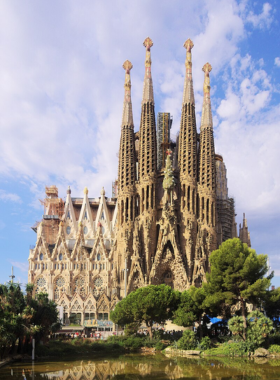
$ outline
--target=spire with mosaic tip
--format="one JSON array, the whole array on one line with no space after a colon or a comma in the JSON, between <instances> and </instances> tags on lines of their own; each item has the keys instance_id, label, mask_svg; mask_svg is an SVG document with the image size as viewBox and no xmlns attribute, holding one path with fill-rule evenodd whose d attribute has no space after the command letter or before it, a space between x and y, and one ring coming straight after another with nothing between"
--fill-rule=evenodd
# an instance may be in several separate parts
<instances>
[{"instance_id":1,"label":"spire with mosaic tip","mask_svg":"<svg viewBox=\"0 0 280 380\"><path fill-rule=\"evenodd\" d=\"M151 73L151 60L150 49L153 45L153 42L148 36L143 43L146 49L145 67L144 86L142 103L141 114L141 118L139 131L140 136L139 141L139 179L147 179L156 176L157 162L156 130L154 103L153 87ZM154 200L154 195L152 195L152 196Z\"/></svg>"},{"instance_id":2,"label":"spire with mosaic tip","mask_svg":"<svg viewBox=\"0 0 280 380\"><path fill-rule=\"evenodd\" d=\"M195 103L194 96L193 86L192 71L192 56L191 51L194 46L194 45L191 39L187 39L189 40L186 40L183 46L187 49L186 56L185 64L186 70L184 86L183 101L183 105L187 103L193 104Z\"/></svg>"},{"instance_id":3,"label":"spire with mosaic tip","mask_svg":"<svg viewBox=\"0 0 280 380\"><path fill-rule=\"evenodd\" d=\"M206 128L208 127L213 128L212 114L211 108L210 89L210 78L209 74L212 70L212 66L208 63L207 63L203 66L202 70L205 72L203 90L204 94L202 110L201 127L201 129Z\"/></svg>"},{"instance_id":4,"label":"spire with mosaic tip","mask_svg":"<svg viewBox=\"0 0 280 380\"><path fill-rule=\"evenodd\" d=\"M150 50L153 45L153 41L148 37L144 40L143 44L146 49L145 66L145 73L144 80L143 95L142 104L147 102L151 102L154 103L153 86L152 78L151 73L151 63L152 65L151 56L151 52Z\"/></svg>"},{"instance_id":5,"label":"spire with mosaic tip","mask_svg":"<svg viewBox=\"0 0 280 380\"><path fill-rule=\"evenodd\" d=\"M119 200L126 194L134 194L134 185L136 177L135 156L134 131L133 115L132 111L131 92L131 81L130 72L133 66L130 61L126 60L123 65L125 71L124 96L123 110L121 132L119 155L118 183Z\"/></svg>"},{"instance_id":6,"label":"spire with mosaic tip","mask_svg":"<svg viewBox=\"0 0 280 380\"><path fill-rule=\"evenodd\" d=\"M211 107L210 92L210 80L209 73L211 72L212 68L210 64L206 62L202 69L205 73L203 89L204 95L202 110L202 114L200 132L199 160L199 182L203 187L207 187L211 191L215 191L216 187L215 174L215 153L214 142L213 127Z\"/></svg>"},{"instance_id":7,"label":"spire with mosaic tip","mask_svg":"<svg viewBox=\"0 0 280 380\"><path fill-rule=\"evenodd\" d=\"M130 72L133 67L133 66L130 61L126 60L123 65L123 67L125 71L125 81L124 86L125 90L123 107L122 126L133 126L133 115L132 111L131 92L131 83Z\"/></svg>"},{"instance_id":8,"label":"spire with mosaic tip","mask_svg":"<svg viewBox=\"0 0 280 380\"><path fill-rule=\"evenodd\" d=\"M197 176L197 135L196 124L195 105L193 88L192 69L192 64L191 51L194 45L191 39L187 39L183 45L187 50L185 63L186 69L184 88L180 130L179 139L178 160L180 171L180 176L182 180L186 180L185 186L195 187Z\"/></svg>"}]
</instances>

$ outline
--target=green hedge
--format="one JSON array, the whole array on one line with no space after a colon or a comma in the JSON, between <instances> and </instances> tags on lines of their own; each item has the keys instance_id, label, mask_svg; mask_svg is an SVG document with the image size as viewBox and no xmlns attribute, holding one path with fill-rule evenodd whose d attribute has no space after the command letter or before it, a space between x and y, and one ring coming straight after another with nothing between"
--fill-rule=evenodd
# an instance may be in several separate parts
<instances>
[{"instance_id":1,"label":"green hedge","mask_svg":"<svg viewBox=\"0 0 280 380\"><path fill-rule=\"evenodd\" d=\"M270 345L270 347L268 349L269 352L272 353L280 353L280 345L274 344L272 345Z\"/></svg>"}]
</instances>

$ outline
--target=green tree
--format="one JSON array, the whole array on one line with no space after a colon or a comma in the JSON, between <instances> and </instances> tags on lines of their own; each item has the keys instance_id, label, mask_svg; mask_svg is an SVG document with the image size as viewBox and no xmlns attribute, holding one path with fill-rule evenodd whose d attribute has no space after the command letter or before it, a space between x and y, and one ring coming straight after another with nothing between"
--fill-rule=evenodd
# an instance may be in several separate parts
<instances>
[{"instance_id":1,"label":"green tree","mask_svg":"<svg viewBox=\"0 0 280 380\"><path fill-rule=\"evenodd\" d=\"M172 290L170 286L163 285L150 285L146 287L140 288L133 292L132 292L125 298L118 303L115 308L110 314L110 318L115 324L124 325L132 323L145 323L150 336L152 338L152 329L153 323L162 323L171 318L177 306L179 297L179 293Z\"/></svg>"},{"instance_id":2,"label":"green tree","mask_svg":"<svg viewBox=\"0 0 280 380\"><path fill-rule=\"evenodd\" d=\"M280 287L277 288L272 290L267 291L266 296L262 305L265 311L267 316L272 319L275 327L279 328L280 305Z\"/></svg>"},{"instance_id":3,"label":"green tree","mask_svg":"<svg viewBox=\"0 0 280 380\"><path fill-rule=\"evenodd\" d=\"M250 313L247 318L246 339L247 346L249 351L252 351L261 346L266 340L273 329L273 325L272 321L268 318L264 316L264 314L257 310ZM243 318L239 316L234 316L236 317L231 318L228 323L229 329L234 335L240 335L244 340L244 329Z\"/></svg>"},{"instance_id":4,"label":"green tree","mask_svg":"<svg viewBox=\"0 0 280 380\"><path fill-rule=\"evenodd\" d=\"M197 288L193 286L188 290L184 291L180 294L180 301L178 307L175 311L173 315L173 322L178 325L186 327L193 326L196 321L198 324L198 331L201 338L203 334L203 327L201 324L203 320L203 315L209 310L204 306L204 302L206 297L206 293L204 288Z\"/></svg>"},{"instance_id":5,"label":"green tree","mask_svg":"<svg viewBox=\"0 0 280 380\"><path fill-rule=\"evenodd\" d=\"M197 344L196 337L194 331L189 330L185 330L183 333L183 335L178 341L177 346L179 349L186 350L192 350L196 348Z\"/></svg>"},{"instance_id":6,"label":"green tree","mask_svg":"<svg viewBox=\"0 0 280 380\"><path fill-rule=\"evenodd\" d=\"M210 256L210 261L211 273L207 273L207 283L203 286L207 294L204 304L204 306L221 313L228 308L239 303L243 324L243 338L246 339L247 318L247 310L246 303L252 303L259 306L265 298L270 284L270 280L273 276L273 274L265 278L268 269L267 262L267 255L257 255L255 251L244 244L237 238L230 239L221 244L218 250L213 251Z\"/></svg>"},{"instance_id":7,"label":"green tree","mask_svg":"<svg viewBox=\"0 0 280 380\"><path fill-rule=\"evenodd\" d=\"M4 285L0 285L0 349L2 358L8 348L11 353L14 353L16 343L18 340L18 352L26 352L29 343L33 336L38 340L45 338L48 334L60 328L60 324L58 320L58 313L55 302L48 300L47 294L39 294L37 299L32 298L32 285L28 284L26 288L26 296L22 291L20 285L10 282Z\"/></svg>"}]
</instances>

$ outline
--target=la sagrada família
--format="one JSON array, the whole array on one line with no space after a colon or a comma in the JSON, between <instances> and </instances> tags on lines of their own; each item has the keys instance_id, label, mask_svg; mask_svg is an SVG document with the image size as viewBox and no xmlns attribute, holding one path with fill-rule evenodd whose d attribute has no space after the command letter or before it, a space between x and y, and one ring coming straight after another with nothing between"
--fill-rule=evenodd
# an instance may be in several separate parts
<instances>
[{"instance_id":1,"label":"la sagrada fam\u00edlia","mask_svg":"<svg viewBox=\"0 0 280 380\"><path fill-rule=\"evenodd\" d=\"M210 78L211 66L208 62L203 66L204 78L203 90L204 94L200 128L197 132L192 73L192 42L189 38L184 45L186 49L185 74L180 131L176 139L170 137L172 118L169 113L159 113L156 120L151 65L151 48L154 44L150 38L145 38L144 45L146 49L144 83L139 132L134 131L131 95L131 63L127 60L123 65L125 75L123 112L121 124L118 175L112 198L106 197L103 187L97 198L90 198L86 187L82 198L73 198L69 187L65 201L58 197L58 189L54 186L46 187L43 219L33 227L37 235L36 245L29 253L29 282L34 284L34 293L45 292L63 308L65 320L74 314L83 324L88 319L108 320L110 311L118 301L137 288L152 284L164 283L181 291L193 285L200 286L209 270L209 255L224 241L237 235L234 200L228 196L226 168L221 155L215 154L210 92ZM245 216L239 230L239 238L250 246L250 237Z\"/></svg>"}]
</instances>

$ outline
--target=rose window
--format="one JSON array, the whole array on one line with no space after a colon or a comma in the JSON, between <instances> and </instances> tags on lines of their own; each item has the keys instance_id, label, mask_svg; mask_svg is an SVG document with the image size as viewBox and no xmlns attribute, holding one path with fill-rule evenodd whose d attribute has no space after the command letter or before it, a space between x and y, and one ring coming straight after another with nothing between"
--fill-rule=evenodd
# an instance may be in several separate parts
<instances>
[{"instance_id":1,"label":"rose window","mask_svg":"<svg viewBox=\"0 0 280 380\"><path fill-rule=\"evenodd\" d=\"M59 287L63 287L65 285L65 281L64 278L60 277L56 280L56 285Z\"/></svg>"},{"instance_id":2,"label":"rose window","mask_svg":"<svg viewBox=\"0 0 280 380\"><path fill-rule=\"evenodd\" d=\"M41 277L41 279L40 277L37 281L37 286L40 287L44 287L46 284L46 280L45 279Z\"/></svg>"},{"instance_id":3,"label":"rose window","mask_svg":"<svg viewBox=\"0 0 280 380\"><path fill-rule=\"evenodd\" d=\"M103 281L102 278L98 277L94 282L95 286L97 287L101 287L103 285Z\"/></svg>"}]
</instances>

